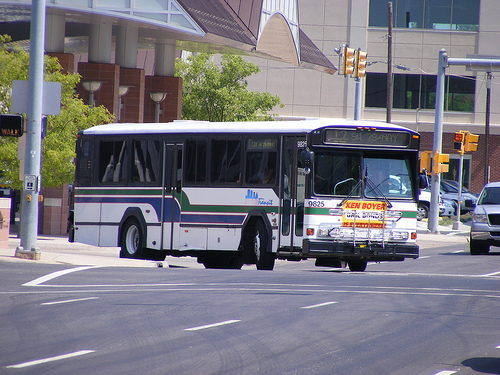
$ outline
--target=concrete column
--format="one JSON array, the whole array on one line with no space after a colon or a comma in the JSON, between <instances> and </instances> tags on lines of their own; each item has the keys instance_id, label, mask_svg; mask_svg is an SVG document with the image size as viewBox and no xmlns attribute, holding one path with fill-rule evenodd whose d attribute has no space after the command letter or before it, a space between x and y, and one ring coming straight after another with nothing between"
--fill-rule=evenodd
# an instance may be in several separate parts
<instances>
[{"instance_id":1,"label":"concrete column","mask_svg":"<svg viewBox=\"0 0 500 375\"><path fill-rule=\"evenodd\" d=\"M162 76L173 77L175 72L175 40L164 40L166 41L157 42L155 45L155 57L154 76Z\"/></svg>"},{"instance_id":2,"label":"concrete column","mask_svg":"<svg viewBox=\"0 0 500 375\"><path fill-rule=\"evenodd\" d=\"M88 59L90 63L103 63L107 64L111 63L112 32L112 21L105 18L100 18L90 26L89 46L89 55Z\"/></svg>"},{"instance_id":3,"label":"concrete column","mask_svg":"<svg viewBox=\"0 0 500 375\"><path fill-rule=\"evenodd\" d=\"M136 68L137 66L138 33L138 26L130 24L120 25L119 27L118 34L116 40L116 51L115 56L116 64L120 65L123 68Z\"/></svg>"},{"instance_id":4,"label":"concrete column","mask_svg":"<svg viewBox=\"0 0 500 375\"><path fill-rule=\"evenodd\" d=\"M65 14L57 14L51 13L46 15L45 34L45 51L55 53L64 53L65 37Z\"/></svg>"}]
</instances>

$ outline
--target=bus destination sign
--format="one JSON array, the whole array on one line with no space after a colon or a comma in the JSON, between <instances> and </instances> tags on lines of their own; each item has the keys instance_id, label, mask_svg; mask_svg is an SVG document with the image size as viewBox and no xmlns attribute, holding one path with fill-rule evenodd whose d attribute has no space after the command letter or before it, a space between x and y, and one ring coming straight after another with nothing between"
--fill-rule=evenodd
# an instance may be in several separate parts
<instances>
[{"instance_id":1,"label":"bus destination sign","mask_svg":"<svg viewBox=\"0 0 500 375\"><path fill-rule=\"evenodd\" d=\"M385 130L377 130L358 128L338 128L334 129L326 129L324 142L327 144L344 145L380 146L393 147L408 147L410 140L410 134L406 132Z\"/></svg>"}]
</instances>

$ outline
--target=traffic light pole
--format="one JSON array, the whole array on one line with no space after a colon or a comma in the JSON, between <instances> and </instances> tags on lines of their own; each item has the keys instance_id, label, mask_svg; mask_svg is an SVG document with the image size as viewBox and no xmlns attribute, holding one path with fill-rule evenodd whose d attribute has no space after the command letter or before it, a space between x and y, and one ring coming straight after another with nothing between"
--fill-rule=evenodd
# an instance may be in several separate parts
<instances>
[{"instance_id":1,"label":"traffic light pole","mask_svg":"<svg viewBox=\"0 0 500 375\"><path fill-rule=\"evenodd\" d=\"M459 189L458 192L457 203L456 216L456 220L453 224L452 230L457 230L461 229L462 225L461 221L460 220L461 211L462 195L462 186L463 180L462 182L463 168L463 152L460 152L459 165L458 172L459 170L458 185Z\"/></svg>"},{"instance_id":2,"label":"traffic light pole","mask_svg":"<svg viewBox=\"0 0 500 375\"><path fill-rule=\"evenodd\" d=\"M362 94L361 79L359 78L355 78L355 101L354 116L354 120L360 120L361 118L361 108Z\"/></svg>"},{"instance_id":3,"label":"traffic light pole","mask_svg":"<svg viewBox=\"0 0 500 375\"><path fill-rule=\"evenodd\" d=\"M30 35L30 57L29 66L27 124L25 153L24 182L22 197L21 228L21 244L16 250L16 257L35 259L40 259L40 252L37 246L38 222L38 200L41 184L41 133L44 59L45 10L45 0L32 0Z\"/></svg>"},{"instance_id":4,"label":"traffic light pole","mask_svg":"<svg viewBox=\"0 0 500 375\"><path fill-rule=\"evenodd\" d=\"M442 145L443 118L444 104L444 91L445 71L448 66L457 65L466 66L472 68L484 68L491 69L494 67L500 67L500 59L482 58L449 58L446 53L446 49L441 49L439 52L437 79L436 86L435 122L434 133L433 152L437 152L441 153ZM440 188L440 174L432 171L431 196L431 204L428 225L428 229L434 233L438 232L439 207L438 207ZM460 185L459 200L461 195L461 187ZM460 182L462 178L462 174L460 171ZM474 149L465 151L476 151Z\"/></svg>"}]
</instances>

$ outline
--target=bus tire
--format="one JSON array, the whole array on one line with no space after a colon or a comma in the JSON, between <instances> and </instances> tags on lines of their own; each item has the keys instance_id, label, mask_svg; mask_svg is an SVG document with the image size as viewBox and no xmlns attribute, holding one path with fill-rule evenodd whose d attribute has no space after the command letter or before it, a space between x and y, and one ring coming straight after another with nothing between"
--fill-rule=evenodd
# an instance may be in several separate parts
<instances>
[{"instance_id":1,"label":"bus tire","mask_svg":"<svg viewBox=\"0 0 500 375\"><path fill-rule=\"evenodd\" d=\"M255 228L253 243L253 249L255 257L256 262L256 266L258 270L273 270L275 261L275 257L273 253L269 250L269 236L267 232L266 226L262 220L257 220Z\"/></svg>"},{"instance_id":2,"label":"bus tire","mask_svg":"<svg viewBox=\"0 0 500 375\"><path fill-rule=\"evenodd\" d=\"M120 244L121 248L120 253L120 258L129 258L142 259L144 254L144 249L142 245L143 235L141 227L139 221L134 217L130 217L125 223L122 228L120 237Z\"/></svg>"},{"instance_id":3,"label":"bus tire","mask_svg":"<svg viewBox=\"0 0 500 375\"><path fill-rule=\"evenodd\" d=\"M353 261L348 261L348 266L350 270L350 271L357 272L364 272L366 269L367 265L367 261L359 260L351 260Z\"/></svg>"},{"instance_id":4,"label":"bus tire","mask_svg":"<svg viewBox=\"0 0 500 375\"><path fill-rule=\"evenodd\" d=\"M204 267L208 269L241 269L243 265L243 259L240 253L235 254L226 254L214 256L206 256L199 258L199 262L203 263Z\"/></svg>"}]
</instances>

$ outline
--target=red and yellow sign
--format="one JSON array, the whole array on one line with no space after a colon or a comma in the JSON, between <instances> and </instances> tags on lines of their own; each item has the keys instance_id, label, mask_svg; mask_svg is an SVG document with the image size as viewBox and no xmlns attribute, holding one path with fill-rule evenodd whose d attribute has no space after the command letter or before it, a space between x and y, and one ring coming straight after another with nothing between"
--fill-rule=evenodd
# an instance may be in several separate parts
<instances>
[{"instance_id":1,"label":"red and yellow sign","mask_svg":"<svg viewBox=\"0 0 500 375\"><path fill-rule=\"evenodd\" d=\"M387 208L387 202L355 201L347 201L343 203L342 227L371 228L384 228L385 226L384 219Z\"/></svg>"}]
</instances>

